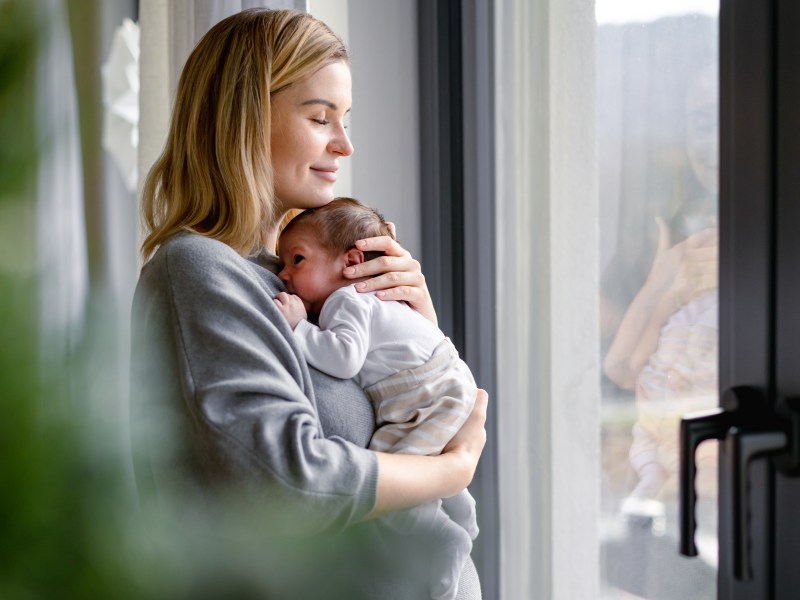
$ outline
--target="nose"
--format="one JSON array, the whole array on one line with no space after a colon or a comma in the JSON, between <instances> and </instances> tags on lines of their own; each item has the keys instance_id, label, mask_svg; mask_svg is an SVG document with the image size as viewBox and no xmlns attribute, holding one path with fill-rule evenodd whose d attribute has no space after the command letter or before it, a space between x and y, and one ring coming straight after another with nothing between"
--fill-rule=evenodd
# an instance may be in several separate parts
<instances>
[{"instance_id":1,"label":"nose","mask_svg":"<svg viewBox=\"0 0 800 600\"><path fill-rule=\"evenodd\" d=\"M284 267L278 274L279 279L285 284L289 282L290 277L288 271L288 267Z\"/></svg>"},{"instance_id":2,"label":"nose","mask_svg":"<svg viewBox=\"0 0 800 600\"><path fill-rule=\"evenodd\" d=\"M353 154L354 148L343 125L339 125L336 132L329 145L331 152L344 156L349 156Z\"/></svg>"}]
</instances>

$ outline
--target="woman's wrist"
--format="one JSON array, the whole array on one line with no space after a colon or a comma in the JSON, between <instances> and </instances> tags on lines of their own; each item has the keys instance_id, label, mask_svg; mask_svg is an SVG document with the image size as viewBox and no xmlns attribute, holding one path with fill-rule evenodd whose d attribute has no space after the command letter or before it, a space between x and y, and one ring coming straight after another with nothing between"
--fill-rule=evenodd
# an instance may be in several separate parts
<instances>
[{"instance_id":1,"label":"woman's wrist","mask_svg":"<svg viewBox=\"0 0 800 600\"><path fill-rule=\"evenodd\" d=\"M458 448L444 452L437 457L442 463L441 468L446 475L443 479L443 484L450 486L443 497L447 497L458 493L470 484L474 475L477 466L478 458L462 448Z\"/></svg>"},{"instance_id":2,"label":"woman's wrist","mask_svg":"<svg viewBox=\"0 0 800 600\"><path fill-rule=\"evenodd\" d=\"M654 317L658 318L662 325L673 314L682 308L685 304L682 299L682 293L673 285L662 295L654 309Z\"/></svg>"},{"instance_id":3,"label":"woman's wrist","mask_svg":"<svg viewBox=\"0 0 800 600\"><path fill-rule=\"evenodd\" d=\"M378 458L378 483L375 507L368 517L375 517L391 511L401 510L424 504L431 501L454 495L465 489L471 480L474 469L470 468L469 461L461 450L455 450L434 456L426 456L399 454L376 453Z\"/></svg>"}]
</instances>

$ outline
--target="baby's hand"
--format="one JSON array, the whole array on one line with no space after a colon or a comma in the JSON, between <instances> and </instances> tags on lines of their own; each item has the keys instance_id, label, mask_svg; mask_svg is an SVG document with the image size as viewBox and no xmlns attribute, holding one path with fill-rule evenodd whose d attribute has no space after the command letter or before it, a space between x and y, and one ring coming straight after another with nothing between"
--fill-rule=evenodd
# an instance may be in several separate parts
<instances>
[{"instance_id":1,"label":"baby's hand","mask_svg":"<svg viewBox=\"0 0 800 600\"><path fill-rule=\"evenodd\" d=\"M299 296L284 292L280 292L274 299L275 304L293 329L294 329L299 322L307 319L307 312L303 303Z\"/></svg>"}]
</instances>

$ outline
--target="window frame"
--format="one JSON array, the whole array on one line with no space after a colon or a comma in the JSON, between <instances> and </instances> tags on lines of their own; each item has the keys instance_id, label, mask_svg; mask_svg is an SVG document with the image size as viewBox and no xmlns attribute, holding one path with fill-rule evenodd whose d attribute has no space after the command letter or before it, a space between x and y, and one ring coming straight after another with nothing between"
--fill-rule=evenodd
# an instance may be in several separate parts
<instances>
[{"instance_id":1,"label":"window frame","mask_svg":"<svg viewBox=\"0 0 800 600\"><path fill-rule=\"evenodd\" d=\"M481 580L483 595L488 598L500 598L500 539L496 412L496 307L495 246L494 57L494 0L450 0L435 2L420 0L418 4L419 32L420 119L422 260L442 329L454 342L471 368L480 387L491 395L487 423L488 440L470 491L476 499L481 530L473 554Z\"/></svg>"}]
</instances>

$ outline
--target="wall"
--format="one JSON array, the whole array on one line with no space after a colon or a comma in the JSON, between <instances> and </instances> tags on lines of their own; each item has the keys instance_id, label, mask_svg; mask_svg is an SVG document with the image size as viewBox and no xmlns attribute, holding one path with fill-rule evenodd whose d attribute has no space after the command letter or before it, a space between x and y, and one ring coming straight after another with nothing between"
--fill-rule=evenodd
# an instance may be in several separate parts
<instances>
[{"instance_id":1,"label":"wall","mask_svg":"<svg viewBox=\"0 0 800 600\"><path fill-rule=\"evenodd\" d=\"M353 68L353 109L350 123L351 136L356 150L353 157L352 194L383 212L386 218L396 223L399 241L414 257L421 257L420 208L419 140L416 3L408 0L349 0L348 13L349 20L348 31Z\"/></svg>"}]
</instances>

